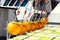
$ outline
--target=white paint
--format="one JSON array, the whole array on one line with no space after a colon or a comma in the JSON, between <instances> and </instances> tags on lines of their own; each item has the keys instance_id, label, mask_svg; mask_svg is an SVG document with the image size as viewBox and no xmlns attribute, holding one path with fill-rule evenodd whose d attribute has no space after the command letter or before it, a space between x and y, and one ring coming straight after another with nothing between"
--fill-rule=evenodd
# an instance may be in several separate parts
<instances>
[{"instance_id":1,"label":"white paint","mask_svg":"<svg viewBox=\"0 0 60 40\"><path fill-rule=\"evenodd\" d=\"M10 4L12 0L10 0L7 6L9 6L9 4Z\"/></svg>"},{"instance_id":2,"label":"white paint","mask_svg":"<svg viewBox=\"0 0 60 40\"><path fill-rule=\"evenodd\" d=\"M60 2L50 14L48 18L49 22L53 22L60 23Z\"/></svg>"},{"instance_id":3,"label":"white paint","mask_svg":"<svg viewBox=\"0 0 60 40\"><path fill-rule=\"evenodd\" d=\"M25 7L20 7L20 11L19 9L20 13L20 14L16 16L18 20L22 20L22 19L24 15ZM16 13L17 15L17 11L18 11L17 9ZM23 10L23 11L22 12L22 10Z\"/></svg>"},{"instance_id":4,"label":"white paint","mask_svg":"<svg viewBox=\"0 0 60 40\"><path fill-rule=\"evenodd\" d=\"M33 1L31 0L25 5L27 6L23 7L20 7L19 11L20 9L20 13L21 14L17 15L17 19L19 20L23 20L21 19L26 20L29 18L27 17L30 12L30 9L31 11ZM24 15L26 9L27 13ZM17 9L17 11L18 11L18 10Z\"/></svg>"},{"instance_id":5,"label":"white paint","mask_svg":"<svg viewBox=\"0 0 60 40\"><path fill-rule=\"evenodd\" d=\"M0 0L0 6L4 6L3 5L6 0Z\"/></svg>"},{"instance_id":6,"label":"white paint","mask_svg":"<svg viewBox=\"0 0 60 40\"><path fill-rule=\"evenodd\" d=\"M26 8L27 7L25 10L27 11L27 12L23 19L26 20L28 20L28 16L31 12L33 5L32 7L33 1L29 1L27 4Z\"/></svg>"}]
</instances>

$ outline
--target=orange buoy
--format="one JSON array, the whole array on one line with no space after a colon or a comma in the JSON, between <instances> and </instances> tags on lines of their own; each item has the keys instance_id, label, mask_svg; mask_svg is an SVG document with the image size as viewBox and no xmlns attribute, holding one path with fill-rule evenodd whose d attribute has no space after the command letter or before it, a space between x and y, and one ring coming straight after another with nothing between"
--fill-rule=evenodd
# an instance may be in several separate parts
<instances>
[{"instance_id":1,"label":"orange buoy","mask_svg":"<svg viewBox=\"0 0 60 40\"><path fill-rule=\"evenodd\" d=\"M19 21L19 25L22 27L20 32L18 33L21 34L25 34L23 33L27 32L26 26L22 23L20 22Z\"/></svg>"},{"instance_id":2,"label":"orange buoy","mask_svg":"<svg viewBox=\"0 0 60 40\"><path fill-rule=\"evenodd\" d=\"M44 27L45 26L43 22L38 21L37 24L38 22L39 28L39 29Z\"/></svg>"},{"instance_id":3,"label":"orange buoy","mask_svg":"<svg viewBox=\"0 0 60 40\"><path fill-rule=\"evenodd\" d=\"M42 22L46 24L48 23L48 19L45 17L41 19L41 23Z\"/></svg>"},{"instance_id":4,"label":"orange buoy","mask_svg":"<svg viewBox=\"0 0 60 40\"><path fill-rule=\"evenodd\" d=\"M26 27L27 31L30 31L30 23L27 21L23 21L24 26Z\"/></svg>"},{"instance_id":5,"label":"orange buoy","mask_svg":"<svg viewBox=\"0 0 60 40\"><path fill-rule=\"evenodd\" d=\"M45 23L41 22L40 25L41 23L41 28L44 28L45 27Z\"/></svg>"},{"instance_id":6,"label":"orange buoy","mask_svg":"<svg viewBox=\"0 0 60 40\"><path fill-rule=\"evenodd\" d=\"M34 22L36 27L36 30L39 29L39 23L36 22L38 21Z\"/></svg>"},{"instance_id":7,"label":"orange buoy","mask_svg":"<svg viewBox=\"0 0 60 40\"><path fill-rule=\"evenodd\" d=\"M8 33L13 34L11 35L16 35L21 31L20 24L19 26L18 22L14 22L16 21L12 22L9 22L7 28Z\"/></svg>"},{"instance_id":8,"label":"orange buoy","mask_svg":"<svg viewBox=\"0 0 60 40\"><path fill-rule=\"evenodd\" d=\"M41 27L40 21L37 21L38 29L42 28Z\"/></svg>"},{"instance_id":9,"label":"orange buoy","mask_svg":"<svg viewBox=\"0 0 60 40\"><path fill-rule=\"evenodd\" d=\"M30 25L31 26L30 30L32 31L36 30L36 27L34 22L31 22Z\"/></svg>"}]
</instances>

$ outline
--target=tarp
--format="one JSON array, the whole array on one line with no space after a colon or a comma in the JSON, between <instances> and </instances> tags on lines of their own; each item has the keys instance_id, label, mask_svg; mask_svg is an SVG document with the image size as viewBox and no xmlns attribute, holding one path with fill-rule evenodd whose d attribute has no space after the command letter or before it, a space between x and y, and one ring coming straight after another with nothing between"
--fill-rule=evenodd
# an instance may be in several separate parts
<instances>
[{"instance_id":1,"label":"tarp","mask_svg":"<svg viewBox=\"0 0 60 40\"><path fill-rule=\"evenodd\" d=\"M27 4L28 0L24 0L22 4L21 5L21 6L25 6Z\"/></svg>"}]
</instances>

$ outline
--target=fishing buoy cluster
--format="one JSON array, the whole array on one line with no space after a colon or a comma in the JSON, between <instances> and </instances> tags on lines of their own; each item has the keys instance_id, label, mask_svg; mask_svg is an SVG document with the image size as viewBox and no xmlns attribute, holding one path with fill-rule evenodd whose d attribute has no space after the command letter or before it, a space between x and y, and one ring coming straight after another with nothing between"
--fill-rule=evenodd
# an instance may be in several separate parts
<instances>
[{"instance_id":1,"label":"fishing buoy cluster","mask_svg":"<svg viewBox=\"0 0 60 40\"><path fill-rule=\"evenodd\" d=\"M7 28L8 33L12 35L24 34L25 32L37 30L41 28L44 28L47 23L48 23L48 19L45 17L43 18L39 21L36 21L32 22L34 21L29 21L17 22L16 21L10 22L8 23Z\"/></svg>"}]
</instances>

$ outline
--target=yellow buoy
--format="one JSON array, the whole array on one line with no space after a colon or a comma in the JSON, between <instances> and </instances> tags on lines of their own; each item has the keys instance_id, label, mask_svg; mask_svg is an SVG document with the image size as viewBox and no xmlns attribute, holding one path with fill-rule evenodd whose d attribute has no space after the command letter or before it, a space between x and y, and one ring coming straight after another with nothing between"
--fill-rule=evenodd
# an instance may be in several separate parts
<instances>
[{"instance_id":1,"label":"yellow buoy","mask_svg":"<svg viewBox=\"0 0 60 40\"><path fill-rule=\"evenodd\" d=\"M11 35L16 35L21 31L20 24L19 26L18 22L11 22L9 23L8 24L7 29L8 33L13 34Z\"/></svg>"}]
</instances>

